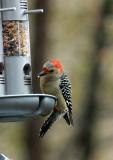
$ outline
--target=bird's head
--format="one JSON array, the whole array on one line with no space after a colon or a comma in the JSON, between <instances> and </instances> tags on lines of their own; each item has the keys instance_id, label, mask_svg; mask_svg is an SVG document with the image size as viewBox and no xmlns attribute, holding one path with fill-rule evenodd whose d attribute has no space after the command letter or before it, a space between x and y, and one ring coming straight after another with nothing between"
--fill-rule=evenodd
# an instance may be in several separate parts
<instances>
[{"instance_id":1,"label":"bird's head","mask_svg":"<svg viewBox=\"0 0 113 160\"><path fill-rule=\"evenodd\" d=\"M59 60L55 59L54 60L48 61L43 65L42 70L37 76L39 78L42 76L52 76L50 77L55 76L59 76L60 77L63 72L63 69L61 64Z\"/></svg>"}]
</instances>

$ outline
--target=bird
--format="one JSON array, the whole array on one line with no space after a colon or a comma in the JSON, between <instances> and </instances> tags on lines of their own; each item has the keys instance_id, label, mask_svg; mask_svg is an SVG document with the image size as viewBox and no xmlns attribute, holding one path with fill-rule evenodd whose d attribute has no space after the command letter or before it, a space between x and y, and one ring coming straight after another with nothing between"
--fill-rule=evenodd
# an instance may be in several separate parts
<instances>
[{"instance_id":1,"label":"bird","mask_svg":"<svg viewBox=\"0 0 113 160\"><path fill-rule=\"evenodd\" d=\"M41 128L40 127L39 137L43 137L47 132L48 130L57 119L61 119L63 117L67 123L69 125L74 126L73 118L72 113L72 94L71 83L67 75L64 71L61 63L60 60L56 59L52 59L45 62L40 73L39 72L37 76L40 81L40 88L42 93L46 94L50 94L57 97L57 103L54 108L53 110L47 119L43 124Z\"/></svg>"}]
</instances>

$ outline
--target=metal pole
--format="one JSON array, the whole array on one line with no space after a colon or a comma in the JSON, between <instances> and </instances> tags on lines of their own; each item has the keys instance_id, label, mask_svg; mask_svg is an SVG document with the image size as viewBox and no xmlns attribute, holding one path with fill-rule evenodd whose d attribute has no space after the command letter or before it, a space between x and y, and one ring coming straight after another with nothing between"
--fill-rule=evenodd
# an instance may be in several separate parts
<instances>
[{"instance_id":1,"label":"metal pole","mask_svg":"<svg viewBox=\"0 0 113 160\"><path fill-rule=\"evenodd\" d=\"M4 95L5 93L5 85L4 72L4 64L3 51L3 44L2 31L2 25L1 12L0 14L0 95ZM1 0L0 2L0 9L1 7Z\"/></svg>"}]
</instances>

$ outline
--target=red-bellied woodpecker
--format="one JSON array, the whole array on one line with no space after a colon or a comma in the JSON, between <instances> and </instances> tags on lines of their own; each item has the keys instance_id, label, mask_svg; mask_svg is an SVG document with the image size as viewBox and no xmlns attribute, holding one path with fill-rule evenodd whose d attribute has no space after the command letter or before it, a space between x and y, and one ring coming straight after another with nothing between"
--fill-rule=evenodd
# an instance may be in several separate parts
<instances>
[{"instance_id":1,"label":"red-bellied woodpecker","mask_svg":"<svg viewBox=\"0 0 113 160\"><path fill-rule=\"evenodd\" d=\"M42 71L38 74L38 78L40 78L40 87L42 92L44 93L53 95L57 97L58 99L56 106L55 106L53 111L50 115L48 119L45 121L40 130L40 137L43 137L44 135L54 122L54 120L55 122L58 118L63 117L66 121L69 126L71 124L73 127L72 109L72 108L71 85L70 81L68 77L64 72L61 64L58 59L53 59L55 60L47 61L43 66Z\"/></svg>"}]
</instances>

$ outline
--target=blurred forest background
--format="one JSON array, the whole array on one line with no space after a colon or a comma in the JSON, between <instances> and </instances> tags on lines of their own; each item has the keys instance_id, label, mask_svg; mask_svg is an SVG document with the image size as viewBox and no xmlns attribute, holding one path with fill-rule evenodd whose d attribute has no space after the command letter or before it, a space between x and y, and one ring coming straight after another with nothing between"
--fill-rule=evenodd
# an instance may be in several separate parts
<instances>
[{"instance_id":1,"label":"blurred forest background","mask_svg":"<svg viewBox=\"0 0 113 160\"><path fill-rule=\"evenodd\" d=\"M34 93L39 93L39 83L36 78L36 74L40 71L42 65L46 60L54 58L60 59L64 67L64 69L70 77L72 83L73 97L73 113L75 124L75 128L68 127L63 120L57 121L48 133L43 139L39 139L38 136L39 129L45 118L39 118L25 122L0 124L0 152L14 160L68 160L113 160L113 0L72 0L68 1L62 0L29 0L29 9L44 8L44 14L36 14L30 16L30 24L31 46L32 57L33 75L33 87Z\"/></svg>"}]
</instances>

